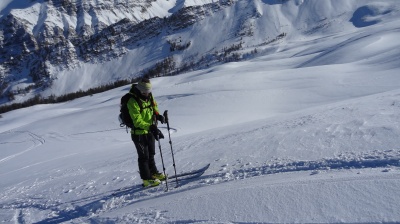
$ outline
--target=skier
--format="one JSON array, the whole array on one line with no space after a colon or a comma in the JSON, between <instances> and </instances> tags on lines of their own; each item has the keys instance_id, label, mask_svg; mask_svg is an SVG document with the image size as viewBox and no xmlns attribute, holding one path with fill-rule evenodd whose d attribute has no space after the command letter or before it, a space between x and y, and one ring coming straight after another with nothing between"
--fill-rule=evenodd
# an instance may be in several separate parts
<instances>
[{"instance_id":1,"label":"skier","mask_svg":"<svg viewBox=\"0 0 400 224\"><path fill-rule=\"evenodd\" d=\"M165 122L165 118L159 113L157 104L151 93L152 90L152 86L149 79L144 78L136 85L132 85L130 92L132 95L127 104L128 110L133 122L134 127L131 131L131 137L137 150L138 158L138 164L141 178L143 181L143 187L158 186L162 181L166 179L165 175L159 172L154 159L155 153L155 138L165 138L157 128L156 124L158 119L162 124Z\"/></svg>"}]
</instances>

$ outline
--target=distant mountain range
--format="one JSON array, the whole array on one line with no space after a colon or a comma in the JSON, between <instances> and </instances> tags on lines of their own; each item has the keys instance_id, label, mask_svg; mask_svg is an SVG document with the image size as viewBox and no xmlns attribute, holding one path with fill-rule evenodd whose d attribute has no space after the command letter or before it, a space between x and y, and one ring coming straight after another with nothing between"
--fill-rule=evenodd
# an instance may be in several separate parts
<instances>
[{"instance_id":1,"label":"distant mountain range","mask_svg":"<svg viewBox=\"0 0 400 224\"><path fill-rule=\"evenodd\" d=\"M38 94L48 95L53 94L57 95L87 89L125 79L129 79L143 75L160 76L200 69L223 63L248 59L277 52L284 46L293 42L315 37L376 24L382 15L390 14L390 5L397 1L338 0L176 0L4 0L0 5L0 103L18 102Z\"/></svg>"}]
</instances>

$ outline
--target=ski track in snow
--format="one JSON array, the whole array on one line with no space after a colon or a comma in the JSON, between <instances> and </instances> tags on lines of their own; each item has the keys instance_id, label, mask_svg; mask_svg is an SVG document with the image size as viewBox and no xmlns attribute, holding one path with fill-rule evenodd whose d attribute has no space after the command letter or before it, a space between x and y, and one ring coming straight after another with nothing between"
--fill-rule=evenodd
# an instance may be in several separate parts
<instances>
[{"instance_id":1,"label":"ski track in snow","mask_svg":"<svg viewBox=\"0 0 400 224\"><path fill-rule=\"evenodd\" d=\"M164 186L150 189L143 189L137 185L121 190L116 189L105 191L97 190L95 182L88 181L87 186L76 186L72 189L74 185L51 189L50 196L46 196L46 192L30 194L31 189L46 189L53 181L56 183L57 178L63 178L68 175L77 177L81 174L81 170L69 170L57 177L35 181L32 185L28 186L21 183L22 187L14 186L0 193L0 199L6 203L0 204L0 209L15 211L15 220L22 224L26 220L32 220L32 213L38 212L44 214L49 218L40 221L39 223L56 223L70 221L78 222L85 221L102 222L101 215L134 204L189 191L213 185L257 177L287 173L308 172L310 176L331 172L335 170L355 170L360 173L365 169L379 168L383 172L391 172L400 168L400 149L391 149L393 150L342 153L332 158L327 158L316 160L297 160L278 158L263 163L259 162L243 162L241 158L234 161L226 161L232 164L228 164L223 160L217 160L203 176L192 181L184 181L180 188L174 189L174 180L169 180L171 192L164 192ZM265 125L261 129L273 129L277 126L295 130L299 127L307 128L306 124L327 119L327 115L318 117L322 115L313 114L275 122ZM46 143L45 139L34 133L25 131L13 132L15 133L27 135L34 144L25 150L2 159L0 162L4 162ZM207 147L207 144L215 144L215 139L201 137L194 141L183 150L196 149L200 147ZM223 144L237 138L242 135L245 140L247 134L253 136L259 129L251 130L232 135L225 135L216 139ZM95 134L117 130L122 128L93 131L78 132L61 136L75 136ZM162 213L156 214L150 213L141 215L137 220L149 219L155 221L161 217ZM84 194L77 194L75 199L65 195L81 187L83 192L90 193L90 195ZM333 132L344 132L336 129L341 125L331 125L326 129ZM120 161L107 162L106 166L122 163ZM338 111L349 112L341 107ZM60 196L55 199L51 198L55 194ZM171 128L171 132L176 132L177 128ZM9 197L11 195L19 195L15 198ZM4 144L13 144L13 142L4 142ZM390 106L398 105L397 101ZM336 112L337 117L342 115ZM365 132L360 134L364 136ZM159 217L153 219L150 217ZM9 133L1 133L5 135ZM11 202L6 202L11 199Z\"/></svg>"},{"instance_id":2,"label":"ski track in snow","mask_svg":"<svg viewBox=\"0 0 400 224\"><path fill-rule=\"evenodd\" d=\"M251 164L242 165L243 168L235 169L218 176L224 180L243 179L258 176L290 172L303 171L310 171L310 176L331 170L350 169L382 168L383 168L382 172L388 172L393 168L400 167L400 150L389 150L387 151L377 151L369 153L363 153L362 155L358 156L353 153L348 155L343 154L337 158L317 160L318 161L281 161L274 163L267 164L258 167L244 168L247 166L251 166ZM225 166L222 170L226 170ZM213 178L213 175L209 176Z\"/></svg>"},{"instance_id":3,"label":"ski track in snow","mask_svg":"<svg viewBox=\"0 0 400 224\"><path fill-rule=\"evenodd\" d=\"M381 168L381 172L390 172L393 170L400 170L400 150L388 150L386 151L379 151L367 152L359 154L352 153L340 155L336 158L313 161L288 161L280 160L274 163L266 163L263 165L257 166L250 163L242 164L238 159L238 163L232 166L223 165L217 173L208 172L199 178L191 180L181 181L179 188L174 188L175 184L174 180L169 180L169 192L165 192L165 184L163 183L160 187L144 189L139 185L109 191L65 202L59 199L55 200L50 200L43 195L39 196L31 195L27 198L21 198L9 203L0 204L0 209L15 209L18 222L23 223L25 211L32 209L50 214L50 218L43 220L37 223L56 223L77 220L96 221L96 217L100 214L122 208L132 204L193 190L199 188L239 180L268 175L293 172L302 172L307 171L311 175L317 175L322 172L326 173L335 170L356 170L359 174L364 169L377 168ZM18 189L14 188L7 191L23 192L26 191L25 187ZM1 198L6 198L7 192L2 193ZM210 169L218 169L218 167L211 167ZM39 183L33 185L38 187Z\"/></svg>"},{"instance_id":4,"label":"ski track in snow","mask_svg":"<svg viewBox=\"0 0 400 224\"><path fill-rule=\"evenodd\" d=\"M300 172L308 172L310 176L331 172L335 170L355 170L360 173L365 169L379 168L383 172L391 172L400 168L400 149L391 149L393 150L342 153L332 158L327 158L316 160L297 160L278 158L274 160L265 162L243 162L241 158L234 161L227 161L233 164L227 164L222 160L217 160L203 176L191 181L183 181L181 188L174 189L174 180L169 180L171 192L164 192L165 186L143 190L138 184L121 190L117 189L105 191L93 189L96 184L89 181L86 187L82 185L82 191L87 193L91 191L91 195L82 197L72 198L67 197L68 193L74 190L70 188L52 189L51 196L55 193L61 196L54 200L44 192L39 195L29 193L31 189L39 189L57 179L51 179L38 180L30 186L25 186L21 183L22 187L14 186L0 193L0 199L6 201L0 205L0 209L15 211L15 219L20 223L33 219L31 213L36 212L47 214L47 218L38 223L56 223L70 221L105 221L97 217L102 214L134 204L189 191L199 188L240 180L269 175ZM319 122L327 118L315 115L301 116L294 120L290 119L276 122L262 127L262 129L272 129L277 126L291 128L304 127L315 119ZM46 143L43 137L28 131L13 132L26 135L33 144L25 150L2 159L0 163L7 161ZM208 138L197 140L186 146L186 150L199 148L215 141ZM78 132L66 135L70 137L121 130L121 128L94 131ZM220 142L229 142L241 135L246 139L246 134L238 133L233 136L229 135L218 138ZM136 221L148 218L148 221L159 219L162 214L152 214L141 215ZM82 171L76 170L70 170L57 178L62 178L66 175L79 176ZM326 129L334 132L338 130L338 125L331 125ZM10 195L19 195L15 199L11 199ZM177 132L177 128L171 128L171 132ZM246 133L253 136L255 130ZM5 142L1 144L13 144L13 142ZM122 161L112 161L114 165ZM347 113L345 109L340 109L343 113ZM392 106L398 103L397 101L391 104ZM14 201L7 202L9 198ZM220 164L219 168L214 164ZM75 189L80 187L75 185ZM10 133L1 133L5 135ZM153 219L150 217L159 217Z\"/></svg>"},{"instance_id":5,"label":"ski track in snow","mask_svg":"<svg viewBox=\"0 0 400 224\"><path fill-rule=\"evenodd\" d=\"M14 131L16 132L0 133L1 134L9 134L18 133L25 134L29 135L30 139L29 141L33 142L32 146L31 146L25 150L22 151L0 159L0 164L16 157L34 149L44 144L45 144L45 139L41 137L40 136L28 131ZM1 142L0 144L9 144L13 142L11 142Z\"/></svg>"}]
</instances>

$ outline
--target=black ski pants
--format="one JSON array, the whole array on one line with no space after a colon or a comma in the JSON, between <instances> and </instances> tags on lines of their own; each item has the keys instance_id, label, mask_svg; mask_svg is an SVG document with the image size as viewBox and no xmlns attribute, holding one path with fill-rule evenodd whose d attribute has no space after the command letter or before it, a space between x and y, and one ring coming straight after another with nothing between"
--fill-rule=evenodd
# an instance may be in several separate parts
<instances>
[{"instance_id":1,"label":"black ski pants","mask_svg":"<svg viewBox=\"0 0 400 224\"><path fill-rule=\"evenodd\" d=\"M157 167L156 166L154 157L155 155L155 140L154 136L150 133L142 135L137 135L131 134L132 141L133 141L137 150L138 158L138 163L140 175L141 179L146 180L152 179L152 174L158 173Z\"/></svg>"}]
</instances>

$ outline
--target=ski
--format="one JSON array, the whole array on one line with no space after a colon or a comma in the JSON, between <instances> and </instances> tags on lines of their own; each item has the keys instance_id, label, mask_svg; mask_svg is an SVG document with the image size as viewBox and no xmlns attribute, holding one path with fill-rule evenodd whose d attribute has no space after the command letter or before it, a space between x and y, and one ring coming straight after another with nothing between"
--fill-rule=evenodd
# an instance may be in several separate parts
<instances>
[{"instance_id":1,"label":"ski","mask_svg":"<svg viewBox=\"0 0 400 224\"><path fill-rule=\"evenodd\" d=\"M195 170L194 170L178 174L179 175L168 176L168 179L171 179L178 178L179 183L180 182L178 186L176 186L176 187L189 183L191 179L194 179L199 177L203 175L208 168L209 168L210 164L208 164L203 167ZM111 195L114 196L118 196L123 195L129 193L134 193L149 189L155 189L160 187L162 185L160 185L153 187L144 187L143 188L141 184L140 185L128 186L120 188L114 191Z\"/></svg>"},{"instance_id":2,"label":"ski","mask_svg":"<svg viewBox=\"0 0 400 224\"><path fill-rule=\"evenodd\" d=\"M178 181L184 181L193 179L201 177L205 172L205 170L191 175L189 175L178 177Z\"/></svg>"},{"instance_id":3,"label":"ski","mask_svg":"<svg viewBox=\"0 0 400 224\"><path fill-rule=\"evenodd\" d=\"M190 179L196 177L197 175L195 174L200 174L200 176L209 168L210 164L207 164L207 165L201 168L194 170L186 172L171 176L168 176L168 179L178 178L178 180L183 179L178 177L181 177L191 176L193 175L195 177L189 177L187 178ZM186 179L185 177L184 179Z\"/></svg>"}]
</instances>

